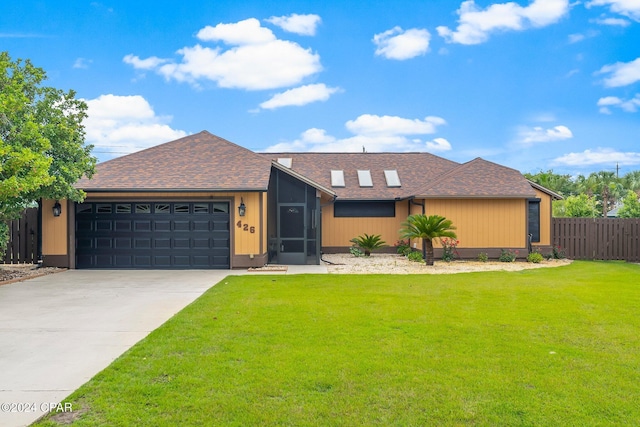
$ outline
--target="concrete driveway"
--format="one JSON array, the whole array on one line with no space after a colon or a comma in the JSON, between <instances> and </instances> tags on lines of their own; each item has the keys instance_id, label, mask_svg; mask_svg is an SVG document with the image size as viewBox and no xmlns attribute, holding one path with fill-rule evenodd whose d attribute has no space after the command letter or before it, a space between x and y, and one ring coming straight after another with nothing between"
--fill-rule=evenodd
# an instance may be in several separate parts
<instances>
[{"instance_id":1,"label":"concrete driveway","mask_svg":"<svg viewBox=\"0 0 640 427\"><path fill-rule=\"evenodd\" d=\"M8 427L28 425L48 411L62 411L70 409L57 404L137 342L226 276L237 272L226 270L153 271L128 270L124 271L71 270L0 287L0 426Z\"/></svg>"}]
</instances>

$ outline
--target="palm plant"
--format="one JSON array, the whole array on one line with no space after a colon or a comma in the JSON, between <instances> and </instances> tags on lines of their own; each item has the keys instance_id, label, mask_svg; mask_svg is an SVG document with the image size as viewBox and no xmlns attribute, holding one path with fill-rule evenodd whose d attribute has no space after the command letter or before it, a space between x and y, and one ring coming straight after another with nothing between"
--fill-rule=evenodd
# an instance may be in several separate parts
<instances>
[{"instance_id":1,"label":"palm plant","mask_svg":"<svg viewBox=\"0 0 640 427\"><path fill-rule=\"evenodd\" d=\"M433 239L446 237L454 239L458 237L453 230L457 229L452 225L452 221L442 216L436 215L427 216L423 214L420 215L410 215L402 225L404 227L400 230L401 238L411 239L418 238L422 239L423 245L423 255L426 265L433 266L434 260Z\"/></svg>"},{"instance_id":2,"label":"palm plant","mask_svg":"<svg viewBox=\"0 0 640 427\"><path fill-rule=\"evenodd\" d=\"M354 238L349 240L363 250L365 256L370 256L372 251L386 246L386 242L382 240L380 235L370 235L366 234Z\"/></svg>"}]
</instances>

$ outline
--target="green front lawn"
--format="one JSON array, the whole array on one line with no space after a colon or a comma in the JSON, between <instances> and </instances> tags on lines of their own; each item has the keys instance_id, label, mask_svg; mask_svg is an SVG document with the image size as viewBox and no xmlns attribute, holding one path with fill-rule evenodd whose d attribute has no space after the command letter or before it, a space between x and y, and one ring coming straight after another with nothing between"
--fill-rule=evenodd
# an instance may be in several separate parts
<instances>
[{"instance_id":1,"label":"green front lawn","mask_svg":"<svg viewBox=\"0 0 640 427\"><path fill-rule=\"evenodd\" d=\"M507 272L415 276L364 275L250 276L229 277L150 335L69 397L75 411L83 411L74 425L199 426L227 425L246 426L267 425L360 426L533 425L549 426L638 425L640 417L640 266L622 263L577 262L565 267ZM58 425L47 420L41 425Z\"/></svg>"}]
</instances>

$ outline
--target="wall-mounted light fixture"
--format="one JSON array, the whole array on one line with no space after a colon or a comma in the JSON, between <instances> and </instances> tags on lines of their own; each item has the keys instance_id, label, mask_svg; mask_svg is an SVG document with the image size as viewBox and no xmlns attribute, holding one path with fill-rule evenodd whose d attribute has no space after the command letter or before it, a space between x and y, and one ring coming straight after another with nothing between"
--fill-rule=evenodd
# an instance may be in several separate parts
<instances>
[{"instance_id":1,"label":"wall-mounted light fixture","mask_svg":"<svg viewBox=\"0 0 640 427\"><path fill-rule=\"evenodd\" d=\"M61 215L62 211L62 207L58 200L56 200L52 208L53 214L54 217L58 217Z\"/></svg>"},{"instance_id":2,"label":"wall-mounted light fixture","mask_svg":"<svg viewBox=\"0 0 640 427\"><path fill-rule=\"evenodd\" d=\"M246 212L246 207L243 201L243 199L241 196L241 202L239 206L238 207L238 213L241 217L245 216Z\"/></svg>"}]
</instances>

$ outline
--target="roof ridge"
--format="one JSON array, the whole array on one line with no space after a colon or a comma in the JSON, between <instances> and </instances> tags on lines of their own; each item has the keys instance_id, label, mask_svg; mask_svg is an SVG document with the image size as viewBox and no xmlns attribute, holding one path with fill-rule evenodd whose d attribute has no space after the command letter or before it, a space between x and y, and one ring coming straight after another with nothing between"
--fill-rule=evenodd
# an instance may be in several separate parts
<instances>
[{"instance_id":1,"label":"roof ridge","mask_svg":"<svg viewBox=\"0 0 640 427\"><path fill-rule=\"evenodd\" d=\"M462 170L470 165L470 164L479 160L485 160L477 156L477 158L473 159L469 161L455 166L438 178L430 183L425 185L425 186L418 189L420 190L415 193L417 194L426 194L428 190L435 186L439 184L450 177L454 172Z\"/></svg>"}]
</instances>

